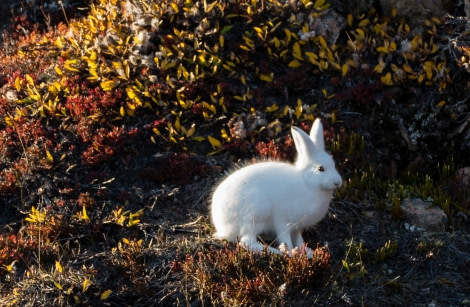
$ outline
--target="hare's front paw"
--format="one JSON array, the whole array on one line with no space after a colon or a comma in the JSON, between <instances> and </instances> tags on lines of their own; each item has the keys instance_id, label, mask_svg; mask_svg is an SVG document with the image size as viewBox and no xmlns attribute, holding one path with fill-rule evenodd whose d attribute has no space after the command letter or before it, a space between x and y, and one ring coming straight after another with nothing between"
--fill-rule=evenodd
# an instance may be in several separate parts
<instances>
[{"instance_id":1,"label":"hare's front paw","mask_svg":"<svg viewBox=\"0 0 470 307\"><path fill-rule=\"evenodd\" d=\"M281 243L278 248L281 252L281 253L285 255L286 254L290 257L292 257L298 255L299 255L299 249L298 247L294 247L289 249L286 243ZM306 247L301 249L300 253L305 253L310 259L312 254L312 253L310 249ZM310 250L310 252L309 253L306 249ZM308 256L310 253L310 257Z\"/></svg>"},{"instance_id":2,"label":"hare's front paw","mask_svg":"<svg viewBox=\"0 0 470 307\"><path fill-rule=\"evenodd\" d=\"M285 255L286 254L290 257L297 253L297 251L296 253L297 248L289 248L287 244L284 242L280 244L278 248L281 252L281 253Z\"/></svg>"},{"instance_id":3,"label":"hare's front paw","mask_svg":"<svg viewBox=\"0 0 470 307\"><path fill-rule=\"evenodd\" d=\"M280 244L278 248L283 254L288 253L289 251L289 250L286 243L284 242Z\"/></svg>"},{"instance_id":4,"label":"hare's front paw","mask_svg":"<svg viewBox=\"0 0 470 307\"><path fill-rule=\"evenodd\" d=\"M308 247L304 244L300 247L300 253L306 255L307 257L307 258L311 259L313 257L313 253L312 249Z\"/></svg>"},{"instance_id":5,"label":"hare's front paw","mask_svg":"<svg viewBox=\"0 0 470 307\"><path fill-rule=\"evenodd\" d=\"M290 255L288 256L294 256L303 255L308 256L306 257L310 259L313 257L313 253L312 249L308 247L304 244L303 243L300 247L296 247L291 249L288 254Z\"/></svg>"}]
</instances>

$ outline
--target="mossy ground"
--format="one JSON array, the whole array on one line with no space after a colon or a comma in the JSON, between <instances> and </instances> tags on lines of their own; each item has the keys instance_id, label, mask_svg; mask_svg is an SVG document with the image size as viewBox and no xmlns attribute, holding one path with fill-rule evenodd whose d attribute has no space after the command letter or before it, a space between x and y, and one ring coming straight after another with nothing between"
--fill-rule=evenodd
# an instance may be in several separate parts
<instances>
[{"instance_id":1,"label":"mossy ground","mask_svg":"<svg viewBox=\"0 0 470 307\"><path fill-rule=\"evenodd\" d=\"M329 4L322 1L299 1L296 9L284 2L266 1L263 10L256 1L129 1L101 0L87 8L82 19L61 18L65 23L33 25L26 15L18 15L4 40L0 58L2 94L0 101L0 195L2 203L0 215L0 299L4 306L71 305L151 306L206 305L362 305L453 306L469 304L470 224L468 217L468 190L452 177L457 167L468 166L468 79L467 22L460 18L430 19L421 32L412 32L400 16L384 17L373 10L360 16L345 16L348 25L334 46L319 37L300 41L298 33L308 33L308 16L321 17ZM292 160L294 155L288 128L295 124L307 130L314 117L324 117L325 137L347 185L336 194L327 218L304 235L309 245L318 249L314 260L252 254L210 237L214 231L208 212L212 187L235 163L255 157ZM397 206L404 197L431 198L450 218L445 232L435 233L406 230ZM409 42L409 49L400 49L401 42Z\"/></svg>"}]
</instances>

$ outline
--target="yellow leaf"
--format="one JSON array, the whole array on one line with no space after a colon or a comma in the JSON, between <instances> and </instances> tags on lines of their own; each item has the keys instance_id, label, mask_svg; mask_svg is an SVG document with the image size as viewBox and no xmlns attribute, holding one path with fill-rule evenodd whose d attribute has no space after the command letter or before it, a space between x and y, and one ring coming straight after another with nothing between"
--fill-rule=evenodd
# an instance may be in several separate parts
<instances>
[{"instance_id":1,"label":"yellow leaf","mask_svg":"<svg viewBox=\"0 0 470 307\"><path fill-rule=\"evenodd\" d=\"M205 137L201 136L196 136L192 137L193 140L199 142L205 141L206 139Z\"/></svg>"},{"instance_id":2,"label":"yellow leaf","mask_svg":"<svg viewBox=\"0 0 470 307\"><path fill-rule=\"evenodd\" d=\"M378 59L378 61L379 63L375 66L373 70L376 72L380 74L386 66L386 64L383 59L383 57L381 54Z\"/></svg>"},{"instance_id":3,"label":"yellow leaf","mask_svg":"<svg viewBox=\"0 0 470 307\"><path fill-rule=\"evenodd\" d=\"M353 16L350 12L347 17L347 21L349 26L352 27L353 21Z\"/></svg>"},{"instance_id":4,"label":"yellow leaf","mask_svg":"<svg viewBox=\"0 0 470 307\"><path fill-rule=\"evenodd\" d=\"M315 10L316 9L322 6L325 2L325 0L316 0L314 6Z\"/></svg>"},{"instance_id":5,"label":"yellow leaf","mask_svg":"<svg viewBox=\"0 0 470 307\"><path fill-rule=\"evenodd\" d=\"M64 272L63 271L63 268L60 262L58 261L56 261L55 264L56 270L60 273Z\"/></svg>"},{"instance_id":6,"label":"yellow leaf","mask_svg":"<svg viewBox=\"0 0 470 307\"><path fill-rule=\"evenodd\" d=\"M434 67L435 69L435 63L431 61L427 61L423 63L423 68L426 74L426 78L427 76L428 80L431 80L432 78L433 73L432 71Z\"/></svg>"},{"instance_id":7,"label":"yellow leaf","mask_svg":"<svg viewBox=\"0 0 470 307\"><path fill-rule=\"evenodd\" d=\"M14 118L12 116L8 115L4 117L5 124L6 124L11 127L13 127L15 122L14 123Z\"/></svg>"},{"instance_id":8,"label":"yellow leaf","mask_svg":"<svg viewBox=\"0 0 470 307\"><path fill-rule=\"evenodd\" d=\"M75 295L73 296L74 300L74 303L78 305L78 303L79 305L81 301L80 300L79 296Z\"/></svg>"},{"instance_id":9,"label":"yellow leaf","mask_svg":"<svg viewBox=\"0 0 470 307\"><path fill-rule=\"evenodd\" d=\"M277 111L279 108L275 102L274 104L273 104L270 106L266 107L265 112L267 113L271 113Z\"/></svg>"},{"instance_id":10,"label":"yellow leaf","mask_svg":"<svg viewBox=\"0 0 470 307\"><path fill-rule=\"evenodd\" d=\"M385 42L385 46L380 46L376 48L377 52L382 53L389 53L388 44L388 42Z\"/></svg>"},{"instance_id":11,"label":"yellow leaf","mask_svg":"<svg viewBox=\"0 0 470 307\"><path fill-rule=\"evenodd\" d=\"M86 207L84 206L82 206L82 212L81 219L86 220L84 221L88 221L90 220L87 214Z\"/></svg>"},{"instance_id":12,"label":"yellow leaf","mask_svg":"<svg viewBox=\"0 0 470 307\"><path fill-rule=\"evenodd\" d=\"M306 53L305 51L305 55L309 58L309 60L312 64L316 64L318 59L318 55L315 54L315 53L308 51Z\"/></svg>"},{"instance_id":13,"label":"yellow leaf","mask_svg":"<svg viewBox=\"0 0 470 307\"><path fill-rule=\"evenodd\" d=\"M52 163L54 160L53 156L50 152L50 151L46 149L46 156L48 161Z\"/></svg>"},{"instance_id":14,"label":"yellow leaf","mask_svg":"<svg viewBox=\"0 0 470 307\"><path fill-rule=\"evenodd\" d=\"M121 225L119 226L124 226L125 216L123 215L119 215L121 216L118 216L116 220L116 224Z\"/></svg>"},{"instance_id":15,"label":"yellow leaf","mask_svg":"<svg viewBox=\"0 0 470 307\"><path fill-rule=\"evenodd\" d=\"M32 205L31 212L28 217L25 218L25 220L33 223L40 223L44 222L46 215L46 211L47 210L43 209L40 211L39 211L33 206Z\"/></svg>"},{"instance_id":16,"label":"yellow leaf","mask_svg":"<svg viewBox=\"0 0 470 307\"><path fill-rule=\"evenodd\" d=\"M242 50L246 51L250 51L252 49L244 45L241 45L239 46Z\"/></svg>"},{"instance_id":17,"label":"yellow leaf","mask_svg":"<svg viewBox=\"0 0 470 307\"><path fill-rule=\"evenodd\" d=\"M34 81L32 77L28 74L27 73L25 77L27 82L30 86L34 86Z\"/></svg>"},{"instance_id":18,"label":"yellow leaf","mask_svg":"<svg viewBox=\"0 0 470 307\"><path fill-rule=\"evenodd\" d=\"M13 260L11 264L9 265L3 265L3 270L4 268L7 272L12 273L14 272L15 268L14 266L17 261L18 260Z\"/></svg>"},{"instance_id":19,"label":"yellow leaf","mask_svg":"<svg viewBox=\"0 0 470 307\"><path fill-rule=\"evenodd\" d=\"M369 24L370 20L368 19L364 19L360 21L358 25L360 28L363 28Z\"/></svg>"},{"instance_id":20,"label":"yellow leaf","mask_svg":"<svg viewBox=\"0 0 470 307\"><path fill-rule=\"evenodd\" d=\"M380 79L383 84L388 85L393 85L392 78L391 79L391 74L389 71L385 76L381 76L381 78Z\"/></svg>"},{"instance_id":21,"label":"yellow leaf","mask_svg":"<svg viewBox=\"0 0 470 307\"><path fill-rule=\"evenodd\" d=\"M343 77L346 76L349 70L349 65L345 63L344 65L343 63L342 70L342 75Z\"/></svg>"},{"instance_id":22,"label":"yellow leaf","mask_svg":"<svg viewBox=\"0 0 470 307\"><path fill-rule=\"evenodd\" d=\"M178 116L175 121L174 126L177 132L178 130L178 133L181 129L180 119Z\"/></svg>"},{"instance_id":23,"label":"yellow leaf","mask_svg":"<svg viewBox=\"0 0 470 307\"><path fill-rule=\"evenodd\" d=\"M408 64L404 64L403 66L403 70L408 73L412 73L412 69Z\"/></svg>"},{"instance_id":24,"label":"yellow leaf","mask_svg":"<svg viewBox=\"0 0 470 307\"><path fill-rule=\"evenodd\" d=\"M82 287L82 292L86 292L86 291L92 283L89 279L85 279L83 282Z\"/></svg>"},{"instance_id":25,"label":"yellow leaf","mask_svg":"<svg viewBox=\"0 0 470 307\"><path fill-rule=\"evenodd\" d=\"M185 135L189 138L193 136L195 132L196 128L196 127L195 123L193 123L190 128L190 129L186 131Z\"/></svg>"},{"instance_id":26,"label":"yellow leaf","mask_svg":"<svg viewBox=\"0 0 470 307\"><path fill-rule=\"evenodd\" d=\"M279 39L275 37L269 42L272 43L273 43L275 48L279 48L281 43Z\"/></svg>"},{"instance_id":27,"label":"yellow leaf","mask_svg":"<svg viewBox=\"0 0 470 307\"><path fill-rule=\"evenodd\" d=\"M170 3L170 4L176 14L177 12L178 14L179 10L177 3L173 2Z\"/></svg>"},{"instance_id":28,"label":"yellow leaf","mask_svg":"<svg viewBox=\"0 0 470 307\"><path fill-rule=\"evenodd\" d=\"M267 82L271 82L273 81L273 77L272 74L273 76L272 72L270 75L262 74L258 77L263 81Z\"/></svg>"},{"instance_id":29,"label":"yellow leaf","mask_svg":"<svg viewBox=\"0 0 470 307\"><path fill-rule=\"evenodd\" d=\"M422 38L419 36L417 35L412 39L411 44L411 51L415 51L419 46L421 43L422 45Z\"/></svg>"},{"instance_id":30,"label":"yellow leaf","mask_svg":"<svg viewBox=\"0 0 470 307\"><path fill-rule=\"evenodd\" d=\"M291 41L292 35L291 31L287 29L284 29L285 35L286 33L287 42L289 43Z\"/></svg>"},{"instance_id":31,"label":"yellow leaf","mask_svg":"<svg viewBox=\"0 0 470 307\"><path fill-rule=\"evenodd\" d=\"M126 114L124 106L121 106L120 109L120 115L122 118L126 116L124 115Z\"/></svg>"},{"instance_id":32,"label":"yellow leaf","mask_svg":"<svg viewBox=\"0 0 470 307\"><path fill-rule=\"evenodd\" d=\"M41 96L37 89L34 87L29 86L27 87L28 95L32 100L39 101L41 98Z\"/></svg>"},{"instance_id":33,"label":"yellow leaf","mask_svg":"<svg viewBox=\"0 0 470 307\"><path fill-rule=\"evenodd\" d=\"M110 296L112 292L113 291L109 289L105 291L101 294L100 299L100 300L104 300L108 299L109 295Z\"/></svg>"},{"instance_id":34,"label":"yellow leaf","mask_svg":"<svg viewBox=\"0 0 470 307\"><path fill-rule=\"evenodd\" d=\"M64 290L63 289L60 283L55 281L53 281L54 285L60 290Z\"/></svg>"},{"instance_id":35,"label":"yellow leaf","mask_svg":"<svg viewBox=\"0 0 470 307\"><path fill-rule=\"evenodd\" d=\"M304 23L304 25L302 27L302 32L306 33L309 32L309 25L308 23Z\"/></svg>"},{"instance_id":36,"label":"yellow leaf","mask_svg":"<svg viewBox=\"0 0 470 307\"><path fill-rule=\"evenodd\" d=\"M63 37L59 36L57 36L57 38L54 42L54 43L59 49L63 49L64 45L63 44Z\"/></svg>"},{"instance_id":37,"label":"yellow leaf","mask_svg":"<svg viewBox=\"0 0 470 307\"><path fill-rule=\"evenodd\" d=\"M79 63L79 61L75 59L73 60L68 60L64 62L64 68L69 71L72 72L80 72L80 70L73 66L80 64Z\"/></svg>"},{"instance_id":38,"label":"yellow leaf","mask_svg":"<svg viewBox=\"0 0 470 307\"><path fill-rule=\"evenodd\" d=\"M100 83L101 88L105 91L110 91L116 87L119 83L118 81L112 80L108 80Z\"/></svg>"},{"instance_id":39,"label":"yellow leaf","mask_svg":"<svg viewBox=\"0 0 470 307\"><path fill-rule=\"evenodd\" d=\"M441 20L439 18L435 17L431 17L431 19L435 24L440 25L441 24Z\"/></svg>"},{"instance_id":40,"label":"yellow leaf","mask_svg":"<svg viewBox=\"0 0 470 307\"><path fill-rule=\"evenodd\" d=\"M301 60L302 60L302 56L300 44L299 42L295 42L293 46L293 56Z\"/></svg>"},{"instance_id":41,"label":"yellow leaf","mask_svg":"<svg viewBox=\"0 0 470 307\"><path fill-rule=\"evenodd\" d=\"M15 79L15 88L18 93L21 89L22 84L22 80L21 80L18 75Z\"/></svg>"},{"instance_id":42,"label":"yellow leaf","mask_svg":"<svg viewBox=\"0 0 470 307\"><path fill-rule=\"evenodd\" d=\"M122 240L124 244L125 243L127 245L131 244L130 243L129 239L128 239L124 237Z\"/></svg>"},{"instance_id":43,"label":"yellow leaf","mask_svg":"<svg viewBox=\"0 0 470 307\"><path fill-rule=\"evenodd\" d=\"M243 85L246 85L246 79L245 75L241 75L240 77L240 81L241 81Z\"/></svg>"},{"instance_id":44,"label":"yellow leaf","mask_svg":"<svg viewBox=\"0 0 470 307\"><path fill-rule=\"evenodd\" d=\"M302 113L303 109L303 107L301 99L299 98L297 101L297 105L295 109L295 115L297 119L299 119Z\"/></svg>"},{"instance_id":45,"label":"yellow leaf","mask_svg":"<svg viewBox=\"0 0 470 307\"><path fill-rule=\"evenodd\" d=\"M321 60L320 61L319 63L318 66L321 70L327 70L329 66L327 61Z\"/></svg>"},{"instance_id":46,"label":"yellow leaf","mask_svg":"<svg viewBox=\"0 0 470 307\"><path fill-rule=\"evenodd\" d=\"M320 35L321 36L317 36L316 38L320 44L320 46L324 49L328 49L328 47L326 41L324 37Z\"/></svg>"},{"instance_id":47,"label":"yellow leaf","mask_svg":"<svg viewBox=\"0 0 470 307\"><path fill-rule=\"evenodd\" d=\"M140 221L139 219L135 219L135 220L130 218L128 222L128 223L127 227L131 227L139 223Z\"/></svg>"},{"instance_id":48,"label":"yellow leaf","mask_svg":"<svg viewBox=\"0 0 470 307\"><path fill-rule=\"evenodd\" d=\"M443 100L438 103L438 107L442 107L447 103L445 102L447 101Z\"/></svg>"},{"instance_id":49,"label":"yellow leaf","mask_svg":"<svg viewBox=\"0 0 470 307\"><path fill-rule=\"evenodd\" d=\"M210 144L211 144L214 149L220 148L222 144L221 143L219 140L211 136L208 136L208 140Z\"/></svg>"},{"instance_id":50,"label":"yellow leaf","mask_svg":"<svg viewBox=\"0 0 470 307\"><path fill-rule=\"evenodd\" d=\"M155 127L151 130L157 135L161 135L160 131Z\"/></svg>"},{"instance_id":51,"label":"yellow leaf","mask_svg":"<svg viewBox=\"0 0 470 307\"><path fill-rule=\"evenodd\" d=\"M356 31L359 36L360 39L365 39L365 32L361 29L357 28Z\"/></svg>"},{"instance_id":52,"label":"yellow leaf","mask_svg":"<svg viewBox=\"0 0 470 307\"><path fill-rule=\"evenodd\" d=\"M291 60L293 61L289 62L288 66L292 68L297 68L303 65L302 64L302 63L297 60Z\"/></svg>"},{"instance_id":53,"label":"yellow leaf","mask_svg":"<svg viewBox=\"0 0 470 307\"><path fill-rule=\"evenodd\" d=\"M219 37L219 43L220 47L224 47L224 37L225 36L221 35Z\"/></svg>"}]
</instances>

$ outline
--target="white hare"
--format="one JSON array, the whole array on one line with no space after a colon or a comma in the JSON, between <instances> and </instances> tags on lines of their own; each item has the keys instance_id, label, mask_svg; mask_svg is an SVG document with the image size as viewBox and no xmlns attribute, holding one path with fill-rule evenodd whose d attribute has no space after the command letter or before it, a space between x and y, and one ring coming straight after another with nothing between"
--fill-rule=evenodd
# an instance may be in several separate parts
<instances>
[{"instance_id":1,"label":"white hare","mask_svg":"<svg viewBox=\"0 0 470 307\"><path fill-rule=\"evenodd\" d=\"M334 190L342 185L342 180L330 155L325 151L323 129L320 119L316 119L311 129L310 136L297 127L292 127L291 131L298 154L294 165L288 163L272 161L267 161L249 165L235 171L222 181L215 190L212 199L212 219L216 229L216 237L234 242L238 239L241 245L253 251L263 251L263 245L258 242L258 235L274 235L280 249L269 247L270 252L279 253L290 251L295 247L301 248L304 243L302 232L320 221L327 213L331 199ZM311 257L311 250L307 248L307 256Z\"/></svg>"}]
</instances>

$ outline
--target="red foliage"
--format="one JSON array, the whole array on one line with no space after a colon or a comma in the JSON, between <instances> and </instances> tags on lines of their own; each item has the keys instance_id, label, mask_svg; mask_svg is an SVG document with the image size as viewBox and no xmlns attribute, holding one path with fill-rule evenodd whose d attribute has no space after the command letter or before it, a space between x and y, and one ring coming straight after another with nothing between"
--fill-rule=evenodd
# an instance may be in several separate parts
<instances>
[{"instance_id":1,"label":"red foliage","mask_svg":"<svg viewBox=\"0 0 470 307\"><path fill-rule=\"evenodd\" d=\"M105 91L98 87L92 88L86 82L78 83L78 76L69 80L70 86L70 91L73 92L80 93L80 95L72 96L68 96L65 103L65 106L72 116L80 118L89 115L103 115L113 108L121 103L123 95L123 90Z\"/></svg>"},{"instance_id":2,"label":"red foliage","mask_svg":"<svg viewBox=\"0 0 470 307\"><path fill-rule=\"evenodd\" d=\"M136 144L140 138L141 131L136 128L132 128L129 130L121 126L121 127L114 126L111 128L102 128L92 131L87 130L87 134L84 136L83 141L90 143L87 148L82 154L81 159L83 164L96 165L105 161L113 157L117 153L124 154L132 151L132 149Z\"/></svg>"},{"instance_id":3,"label":"red foliage","mask_svg":"<svg viewBox=\"0 0 470 307\"><path fill-rule=\"evenodd\" d=\"M293 144L293 140L291 135L284 137L280 140L282 141L271 140L267 142L262 141L258 141L255 145L255 149L258 155L263 158L276 160L289 161L293 161L295 157L295 148Z\"/></svg>"},{"instance_id":4,"label":"red foliage","mask_svg":"<svg viewBox=\"0 0 470 307\"><path fill-rule=\"evenodd\" d=\"M0 266L5 265L10 265L14 260L18 260L22 259L25 253L37 250L38 243L31 239L32 238L27 239L20 235L11 234L7 235L2 234L0 237ZM0 270L0 274L5 273L5 270Z\"/></svg>"},{"instance_id":5,"label":"red foliage","mask_svg":"<svg viewBox=\"0 0 470 307\"><path fill-rule=\"evenodd\" d=\"M336 94L336 98L341 101L348 102L357 102L363 104L368 104L382 97L383 85L380 81L376 81L368 83L361 82L351 87L346 88L344 92Z\"/></svg>"}]
</instances>

